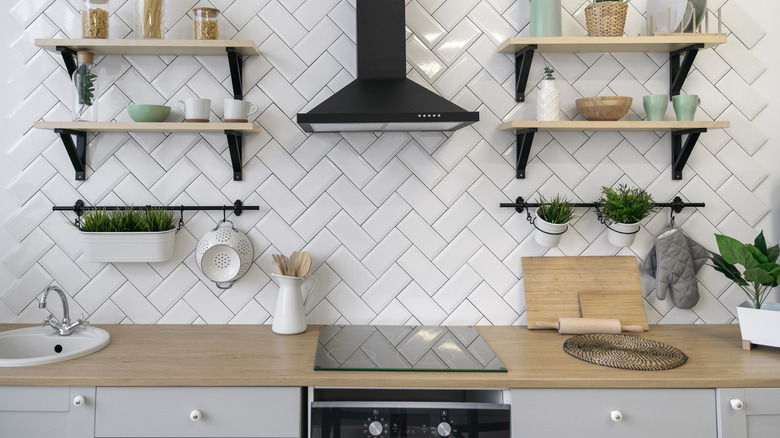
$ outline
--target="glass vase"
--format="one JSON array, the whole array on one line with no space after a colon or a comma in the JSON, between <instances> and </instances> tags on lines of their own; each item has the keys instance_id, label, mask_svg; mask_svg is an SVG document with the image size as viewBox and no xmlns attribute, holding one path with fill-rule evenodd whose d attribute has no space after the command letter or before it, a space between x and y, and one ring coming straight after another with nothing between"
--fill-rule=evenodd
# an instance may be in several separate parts
<instances>
[{"instance_id":1,"label":"glass vase","mask_svg":"<svg viewBox=\"0 0 780 438\"><path fill-rule=\"evenodd\" d=\"M97 74L93 72L94 62L94 53L86 51L79 51L77 54L77 67L73 74L74 89L73 96L73 121L88 121L93 122L97 121L97 102L98 98L97 83Z\"/></svg>"}]
</instances>

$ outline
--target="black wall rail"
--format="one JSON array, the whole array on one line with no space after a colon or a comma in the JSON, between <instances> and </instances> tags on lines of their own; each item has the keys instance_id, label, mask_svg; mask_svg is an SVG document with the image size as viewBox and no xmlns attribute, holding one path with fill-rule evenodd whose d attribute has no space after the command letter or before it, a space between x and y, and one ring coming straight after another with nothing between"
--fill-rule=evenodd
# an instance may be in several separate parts
<instances>
[{"instance_id":1,"label":"black wall rail","mask_svg":"<svg viewBox=\"0 0 780 438\"><path fill-rule=\"evenodd\" d=\"M133 209L136 210L148 210L152 209L178 211L182 214L179 223L179 228L183 225L183 211L223 211L223 220L229 210L237 216L241 215L243 211L259 211L260 206L244 206L241 200L236 200L233 205L211 206L153 206L149 205L143 206L86 206L83 200L77 200L75 204L71 206L53 206L51 211L74 211L77 215L76 224L78 225L79 219L85 211L98 210L112 211Z\"/></svg>"},{"instance_id":2,"label":"black wall rail","mask_svg":"<svg viewBox=\"0 0 780 438\"><path fill-rule=\"evenodd\" d=\"M681 198L677 195L672 202L666 203L655 203L656 206L664 208L668 207L672 209L673 212L680 213L684 207L705 207L705 203L689 203L683 202ZM528 203L521 197L517 197L515 203L500 203L500 207L510 207L515 208L516 212L521 213L527 208L532 207L539 207L541 203ZM599 204L595 202L591 203L571 203L572 206L577 207L589 207L598 208Z\"/></svg>"}]
</instances>

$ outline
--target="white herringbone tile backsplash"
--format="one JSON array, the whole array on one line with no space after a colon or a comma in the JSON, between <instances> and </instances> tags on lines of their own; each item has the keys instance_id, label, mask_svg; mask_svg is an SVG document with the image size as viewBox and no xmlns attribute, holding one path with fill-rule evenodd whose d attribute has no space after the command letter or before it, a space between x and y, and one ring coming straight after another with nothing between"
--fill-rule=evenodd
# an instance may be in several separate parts
<instances>
[{"instance_id":1,"label":"white herringbone tile backsplash","mask_svg":"<svg viewBox=\"0 0 780 438\"><path fill-rule=\"evenodd\" d=\"M91 323L271 323L278 289L270 277L271 254L304 249L312 253L316 289L304 286L309 324L525 324L525 311L521 256L635 255L643 260L669 221L668 208L646 219L634 245L622 250L610 245L593 211L585 211L555 250L538 247L525 217L497 204L562 193L579 202L594 202L602 186L625 182L645 188L661 203L679 194L689 202L707 202L704 209L685 209L675 220L691 237L713 250L715 232L750 240L761 228L777 237L771 218L776 181L765 151L777 147L758 123L774 96L757 91L757 84L777 73L756 53L768 33L739 0L711 0L710 9L722 8L729 43L699 53L683 92L702 96L698 120L730 120L730 129L702 134L680 181L671 180L669 133L557 132L536 134L525 180L514 179L514 135L496 129L500 121L535 119L536 92L531 91L525 104L513 101L513 57L497 53L495 47L509 37L529 35L528 0L407 0L407 56L409 77L470 110L478 110L482 121L456 132L305 134L295 122L295 114L309 109L355 78L355 0L167 0L166 20L169 39L191 38L191 8L208 5L222 10L221 37L255 40L263 55L244 60L244 97L260 108L254 116L263 132L244 137L244 181L234 182L225 135L141 133L101 133L89 138L87 181L78 182L57 134L31 128L34 120L69 120L70 85L60 57L33 46L34 38L80 38L79 0L15 0L0 23L20 33L1 42L15 64L7 67L7 123L3 129L6 166L13 168L5 188L9 205L0 234L0 322L38 322L45 316L34 300L47 285L59 284L71 298L71 312L88 314ZM217 289L195 266L194 252L198 239L221 218L221 213L197 212L185 215L186 226L177 233L174 259L160 264L109 264L84 262L71 213L51 212L52 205L71 205L78 199L98 205L222 205L238 199L261 208L231 219L252 238L256 259L250 271L229 290ZM128 121L127 103L174 104L185 97L210 97L213 121L220 120L223 99L232 95L228 65L224 57L108 56L97 60L101 80L100 121ZM556 69L564 119L580 118L573 101L578 97L615 94L635 97L628 120L643 120L642 94L667 94L669 67L666 54L552 54L535 57L529 89L536 87L545 61ZM641 277L650 323L731 323L741 294L709 266L699 273L701 300L692 310L681 310L655 297L653 279ZM111 39L132 38L133 0L112 0ZM585 35L580 0L564 0L564 35ZM631 1L626 33L643 33L645 0ZM174 108L172 119L184 119Z\"/></svg>"}]
</instances>

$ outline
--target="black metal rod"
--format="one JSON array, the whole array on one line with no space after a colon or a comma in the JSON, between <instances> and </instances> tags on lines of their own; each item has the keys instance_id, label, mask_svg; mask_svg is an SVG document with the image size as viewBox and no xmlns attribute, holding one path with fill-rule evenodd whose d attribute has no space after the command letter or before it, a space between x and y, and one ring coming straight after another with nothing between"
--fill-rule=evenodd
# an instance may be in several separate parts
<instances>
[{"instance_id":1,"label":"black metal rod","mask_svg":"<svg viewBox=\"0 0 780 438\"><path fill-rule=\"evenodd\" d=\"M201 210L208 211L232 211L239 217L243 211L257 211L261 208L258 206L245 206L240 200L236 200L233 205L213 206L153 206L149 205L143 206L86 206L82 200L78 200L73 206L53 206L51 211L73 211L80 215L83 211L100 210L112 211L134 209L138 210L147 209L156 209L176 211L197 211Z\"/></svg>"},{"instance_id":2,"label":"black metal rod","mask_svg":"<svg viewBox=\"0 0 780 438\"><path fill-rule=\"evenodd\" d=\"M693 203L683 202L680 197L675 197L673 202L665 203L655 203L656 207L666 208L669 207L673 209L678 214L684 207L706 207L705 203ZM523 212L525 207L538 207L543 204L537 203L526 203L522 197L518 197L515 203L500 203L500 207L504 207L515 208L518 213ZM591 203L570 203L574 207L585 207L594 208L600 205L596 202Z\"/></svg>"}]
</instances>

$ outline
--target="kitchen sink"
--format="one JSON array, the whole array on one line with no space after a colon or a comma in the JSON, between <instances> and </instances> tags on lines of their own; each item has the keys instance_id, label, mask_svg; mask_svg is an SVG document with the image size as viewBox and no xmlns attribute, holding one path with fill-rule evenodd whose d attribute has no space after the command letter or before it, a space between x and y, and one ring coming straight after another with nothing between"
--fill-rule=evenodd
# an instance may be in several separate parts
<instances>
[{"instance_id":1,"label":"kitchen sink","mask_svg":"<svg viewBox=\"0 0 780 438\"><path fill-rule=\"evenodd\" d=\"M109 344L110 334L101 328L89 327L76 329L73 333L67 336L60 336L49 327L33 327L0 332L0 367L15 367L39 365L65 361L84 356L100 350Z\"/></svg>"}]
</instances>

